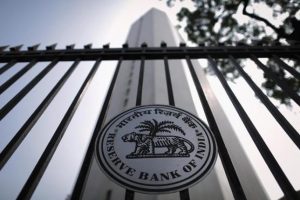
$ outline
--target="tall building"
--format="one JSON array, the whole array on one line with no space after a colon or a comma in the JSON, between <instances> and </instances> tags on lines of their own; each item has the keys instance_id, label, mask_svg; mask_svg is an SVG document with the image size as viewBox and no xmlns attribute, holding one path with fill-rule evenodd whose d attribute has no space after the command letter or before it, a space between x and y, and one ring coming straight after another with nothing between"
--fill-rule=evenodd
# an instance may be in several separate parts
<instances>
[{"instance_id":1,"label":"tall building","mask_svg":"<svg viewBox=\"0 0 300 200\"><path fill-rule=\"evenodd\" d=\"M0 72L1 76L0 99L0 199L46 199L93 199L116 200L127 198L150 200L187 199L188 193L192 200L199 199L277 199L284 195L284 199L299 199L299 174L295 173L299 167L299 152L300 144L297 118L289 118L284 110L278 109L258 85L256 74L266 75L288 95L296 106L300 104L300 98L284 79L280 79L261 59L270 59L296 78L300 76L298 72L291 67L285 58L292 59L299 54L299 45L281 46L276 45L264 46L210 46L186 47L178 34L164 13L156 9L151 9L133 24L129 32L126 45L121 48L110 48L106 45L101 48L93 48L90 44L83 47L74 49L74 45L69 45L64 49L55 49L55 45L48 46L44 49L38 49L38 45L31 46L26 50L18 46L14 47L0 46ZM113 130L115 150L119 157L109 158L127 177L136 178L145 182L131 181L137 189L146 186L153 188L152 181L158 181L155 175L159 174L161 180L174 181L174 183L166 182L159 185L158 191L164 191L167 187L182 185L189 190L167 194L151 194L134 193L115 183L101 171L96 159L102 156L98 154L113 142L106 140L105 145L100 144L107 135L103 134L96 140L102 127L110 136L111 130L103 126L120 113L136 106L151 104L173 105L205 118L215 136L219 152L218 157L212 171L200 182L191 186L186 185L188 180L180 170L187 172L185 166L201 167L196 164L186 165L186 161L193 163L191 156L185 152L194 150L195 158L199 156L201 139L193 137L188 139L192 144L187 151L181 141L194 134L180 135L180 132L195 132L197 136L201 135L198 129L179 131L173 134L150 138L146 135L131 133L136 130L142 133L147 130L154 136L160 125L170 124L167 128L181 130L182 125L195 128L181 112L171 116L179 120L179 125L173 124L154 110L155 116L161 116L161 123L156 123L150 115L135 113L115 126ZM228 83L216 63L223 59L231 62L241 76L237 80L238 90ZM212 78L217 82L208 81L203 69L197 60L192 58L207 60L217 76ZM154 150L154 142L161 138L176 141L177 149L167 146L168 142ZM232 110L230 118L240 132L235 132L223 110ZM197 172L207 172L205 166L213 166L213 162L204 159L204 166ZM215 95L209 83L222 85ZM130 123L122 125L132 118L138 119L139 125ZM179 170L171 169L166 160L176 164ZM246 72L238 61L245 65L255 72ZM106 60L119 61L114 73L112 63ZM149 119L155 122L152 126L145 122ZM123 151L124 142L131 147ZM130 132L122 131L120 127L129 128ZM125 167L119 159L128 161ZM221 105L216 96L223 101ZM165 164L161 166L154 163Z\"/></svg>"},{"instance_id":2,"label":"tall building","mask_svg":"<svg viewBox=\"0 0 300 200\"><path fill-rule=\"evenodd\" d=\"M209 103L213 111L236 170L247 197L250 199L267 199L266 195L237 138L219 103L213 93L205 76L204 72L196 61L192 61L196 67L199 78L205 90L209 95ZM165 42L169 46L177 46L182 40L168 19L165 13L156 9L151 9L133 24L129 32L127 43L132 47L136 47L140 46L145 42L149 46L160 46L161 42ZM119 73L112 96L106 122L119 113L135 106L136 100L140 67L140 61L123 61ZM169 104L164 64L164 60L146 60L145 64L144 79L142 93L142 105L153 104ZM190 193L191 199L233 199L233 197L222 165L219 158L212 172L201 182L189 189ZM87 181L83 196L83 199L105 199L109 193L112 200L123 198L125 190L111 181L101 172L95 158L94 160ZM170 71L175 103L177 107L182 108L196 114L196 111L189 87L184 66L183 61L179 60L169 60ZM151 195L135 193L136 199L154 200L163 199L179 199L179 193L156 195Z\"/></svg>"}]
</instances>

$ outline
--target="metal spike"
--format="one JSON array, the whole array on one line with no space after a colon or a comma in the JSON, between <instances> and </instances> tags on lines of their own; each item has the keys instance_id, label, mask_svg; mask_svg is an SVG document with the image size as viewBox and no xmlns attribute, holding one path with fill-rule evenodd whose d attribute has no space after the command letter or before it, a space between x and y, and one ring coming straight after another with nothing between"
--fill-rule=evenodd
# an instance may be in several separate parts
<instances>
[{"instance_id":1,"label":"metal spike","mask_svg":"<svg viewBox=\"0 0 300 200\"><path fill-rule=\"evenodd\" d=\"M124 48L128 48L129 47L128 43L126 43L121 46Z\"/></svg>"},{"instance_id":2,"label":"metal spike","mask_svg":"<svg viewBox=\"0 0 300 200\"><path fill-rule=\"evenodd\" d=\"M238 41L237 46L248 46L243 42L239 42Z\"/></svg>"},{"instance_id":3,"label":"metal spike","mask_svg":"<svg viewBox=\"0 0 300 200\"><path fill-rule=\"evenodd\" d=\"M11 46L10 51L15 52L19 51L22 47L24 45L17 45L19 46L12 47Z\"/></svg>"},{"instance_id":4,"label":"metal spike","mask_svg":"<svg viewBox=\"0 0 300 200\"><path fill-rule=\"evenodd\" d=\"M108 49L110 44L108 43L106 44L104 44L103 47L104 49Z\"/></svg>"},{"instance_id":5,"label":"metal spike","mask_svg":"<svg viewBox=\"0 0 300 200\"><path fill-rule=\"evenodd\" d=\"M84 49L91 49L92 47L92 43L91 43L84 45Z\"/></svg>"},{"instance_id":6,"label":"metal spike","mask_svg":"<svg viewBox=\"0 0 300 200\"><path fill-rule=\"evenodd\" d=\"M144 41L141 45L141 47L145 48L146 46L147 48L147 43L145 42Z\"/></svg>"},{"instance_id":7,"label":"metal spike","mask_svg":"<svg viewBox=\"0 0 300 200\"><path fill-rule=\"evenodd\" d=\"M10 46L7 45L5 46L0 46L0 52L4 51L4 50Z\"/></svg>"},{"instance_id":8,"label":"metal spike","mask_svg":"<svg viewBox=\"0 0 300 200\"><path fill-rule=\"evenodd\" d=\"M46 45L46 50L55 50L55 49L57 45L57 43L54 43L54 44L47 46Z\"/></svg>"},{"instance_id":9,"label":"metal spike","mask_svg":"<svg viewBox=\"0 0 300 200\"><path fill-rule=\"evenodd\" d=\"M186 47L186 43L182 42L180 42L179 46L182 47Z\"/></svg>"},{"instance_id":10,"label":"metal spike","mask_svg":"<svg viewBox=\"0 0 300 200\"><path fill-rule=\"evenodd\" d=\"M33 51L37 50L40 45L41 44L35 44L37 45L30 46L26 49L28 49L28 51Z\"/></svg>"},{"instance_id":11,"label":"metal spike","mask_svg":"<svg viewBox=\"0 0 300 200\"><path fill-rule=\"evenodd\" d=\"M66 50L73 50L75 46L75 44L70 44L72 45L67 45L66 48Z\"/></svg>"},{"instance_id":12,"label":"metal spike","mask_svg":"<svg viewBox=\"0 0 300 200\"><path fill-rule=\"evenodd\" d=\"M167 43L163 41L161 43L161 47L167 47Z\"/></svg>"}]
</instances>

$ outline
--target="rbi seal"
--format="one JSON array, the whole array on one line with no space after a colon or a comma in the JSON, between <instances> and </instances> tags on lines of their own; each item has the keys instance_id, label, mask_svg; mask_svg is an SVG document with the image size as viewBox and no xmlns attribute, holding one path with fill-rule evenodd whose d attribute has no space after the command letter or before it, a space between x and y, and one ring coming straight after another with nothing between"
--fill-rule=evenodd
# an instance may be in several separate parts
<instances>
[{"instance_id":1,"label":"rbi seal","mask_svg":"<svg viewBox=\"0 0 300 200\"><path fill-rule=\"evenodd\" d=\"M98 136L95 147L98 163L105 174L115 182L126 188L136 191L147 193L162 193L179 191L185 189L202 180L210 172L214 165L217 155L217 147L213 135L206 125L199 119L192 114L176 107L163 105L148 105L133 108L122 113L115 117L106 125Z\"/></svg>"}]
</instances>

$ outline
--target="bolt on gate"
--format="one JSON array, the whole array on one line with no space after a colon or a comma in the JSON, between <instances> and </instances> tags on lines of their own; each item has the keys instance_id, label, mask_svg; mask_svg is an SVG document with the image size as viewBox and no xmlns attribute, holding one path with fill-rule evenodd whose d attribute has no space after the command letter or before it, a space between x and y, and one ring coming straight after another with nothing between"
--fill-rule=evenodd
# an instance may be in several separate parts
<instances>
[{"instance_id":1,"label":"bolt on gate","mask_svg":"<svg viewBox=\"0 0 300 200\"><path fill-rule=\"evenodd\" d=\"M0 169L4 169L6 164L24 141L33 126L37 123L60 90L71 76L81 61L95 61L88 74L76 94L55 131L19 193L17 199L30 199L39 183L62 139L90 83L101 65L101 61L111 60L118 61L117 66L115 70L85 155L71 198L80 200L94 154L94 145L97 134L103 127L108 108L112 106L111 97L122 62L126 60L140 60L140 66L136 99L137 106L142 104L142 99L145 64L148 60L162 60L164 64L169 105L175 106L174 93L170 71L172 67L169 63L169 59L185 59L200 101L204 110L210 128L214 134L217 142L220 158L233 195L235 199L247 199L238 175L233 164L222 135L209 102L210 100L195 70L196 66L190 60L195 59L206 59L222 85L254 143L282 191L286 199L298 199L297 193L254 124L241 104L222 73L216 61L220 59L227 59L251 88L257 97L268 110L282 128L284 132L296 146L300 149L300 137L297 131L243 69L237 59L249 58L270 78L275 82L278 87L296 103L300 106L300 96L285 80L278 78L273 71L259 60L259 58L271 58L283 69L287 71L296 79L300 79L300 73L281 59L288 58L300 60L300 44L285 46L276 45L272 46L218 46L208 47L201 45L197 47L187 47L183 42L177 47L168 47L166 43L162 43L160 47L148 47L145 42L141 47L129 47L127 43L120 48L110 48L107 44L101 48L92 48L90 44L81 49L75 49L73 44L63 49L55 49L55 45L47 46L45 50L38 50L38 45L32 46L25 50L21 50L21 46L11 47L6 46L0 47L0 62L5 64L0 68L0 73L4 75L6 71L15 67L18 62L29 62L22 69L18 71L2 84L0 88L0 94L4 93L29 71L40 62L51 62L34 77L14 96L1 108L0 119L3 120L22 100L29 93L62 61L69 61L74 62L56 83L51 90L14 135L7 143L0 154ZM180 200L190 200L188 189L180 191ZM134 199L134 192L126 189L125 200ZM110 199L110 192L108 191L106 199Z\"/></svg>"}]
</instances>

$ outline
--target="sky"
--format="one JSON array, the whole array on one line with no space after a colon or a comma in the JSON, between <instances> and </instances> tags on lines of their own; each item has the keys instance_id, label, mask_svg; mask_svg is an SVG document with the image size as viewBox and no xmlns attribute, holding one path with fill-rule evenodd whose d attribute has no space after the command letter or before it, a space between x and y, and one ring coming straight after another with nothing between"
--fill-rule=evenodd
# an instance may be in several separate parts
<instances>
[{"instance_id":1,"label":"sky","mask_svg":"<svg viewBox=\"0 0 300 200\"><path fill-rule=\"evenodd\" d=\"M118 47L123 44L126 38L131 24L152 7L156 7L166 12L169 16L172 23L176 25L176 14L180 8L180 3L171 8L167 7L164 1L152 0L88 0L84 1L76 0L66 0L62 1L56 0L49 1L41 0L0 0L0 45L15 45L24 44L24 47L40 43L42 48L53 43L58 43L57 48L63 48L67 45L74 44L79 48L86 44L93 43L93 47L100 47L104 44L110 43L112 47ZM34 161L38 159L38 155L32 155L30 162L20 165L20 160L31 147L33 141L39 141L39 147L34 147L41 150L50 138L50 134L41 136L39 132L44 132L45 127L55 127L62 117L64 108L69 105L67 99L72 99L80 84L71 84L72 80L79 83L88 72L85 65L90 63L81 64L69 82L64 86L63 91L68 92L69 96L60 96L53 102L52 109L47 110L38 125L34 127L31 134L9 162L7 167L0 172L0 191L6 189L3 185L8 184L15 186L6 194L11 198L21 186L33 165ZM300 158L298 149L288 139L275 121L270 119L270 115L263 106L258 105L258 102L243 80L239 79L235 84L230 84L262 135L295 188L300 190L300 175L294 172L300 168ZM80 138L71 144L68 132L75 132L79 136L80 130L91 133L100 107L113 71L115 62L106 62L91 85L91 90L86 94L87 98L83 100L82 104L93 103L95 107L87 109L80 105L78 112L88 112L90 117L82 128L80 116L75 115L57 154L45 174L46 178L42 179L35 195L36 200L48 187L48 192L52 192L46 182L50 180L55 183L55 177L51 177L51 171L59 168L65 159L60 152L73 150L68 146L88 145L89 137ZM251 161L258 172L272 199L279 198L282 194L276 185L272 176L263 162L247 133L229 100L215 77L207 76L226 112L236 131L241 133L239 139L246 148ZM7 134L0 142L0 150L2 150L5 144L17 129L31 113L34 106L38 104L58 79L56 75L65 72L69 63L62 63L31 93L1 122L0 127ZM43 69L47 63L42 63L30 71L11 88L0 97L0 103L1 107L15 94L36 74ZM300 114L300 108L293 103L291 109L274 102L299 132L300 128L299 118ZM263 75L248 61L245 69L259 85ZM25 65L21 64L6 72L0 79L0 85ZM65 197L71 190L72 184L67 185L61 185L61 192ZM75 165L69 170L70 179L74 180L73 176L81 165ZM91 91L101 85L100 91L96 95ZM51 120L50 124L46 119L55 116L55 120ZM11 177L14 173L17 180ZM253 104L258 106L253 109ZM64 170L58 172L64 174ZM192 3L187 5L192 7ZM203 114L199 116L204 118Z\"/></svg>"},{"instance_id":2,"label":"sky","mask_svg":"<svg viewBox=\"0 0 300 200\"><path fill-rule=\"evenodd\" d=\"M46 1L30 0L25 2L14 0L13 1L5 0L1 2L1 17L0 22L2 26L1 32L1 44L8 44L12 45L17 44L33 45L31 44L41 43L42 47L49 44L58 43L58 47L63 47L66 45L75 43L78 48L85 44L91 43L99 47L106 43L110 42L112 46L120 46L125 40L131 23L147 11L152 7L158 7L162 10L171 12L173 17L171 20L176 21L175 15L178 8L169 9L163 1L153 0L141 0L143 1L133 0L126 1L118 0L88 0L84 2L77 0L53 1Z\"/></svg>"}]
</instances>

